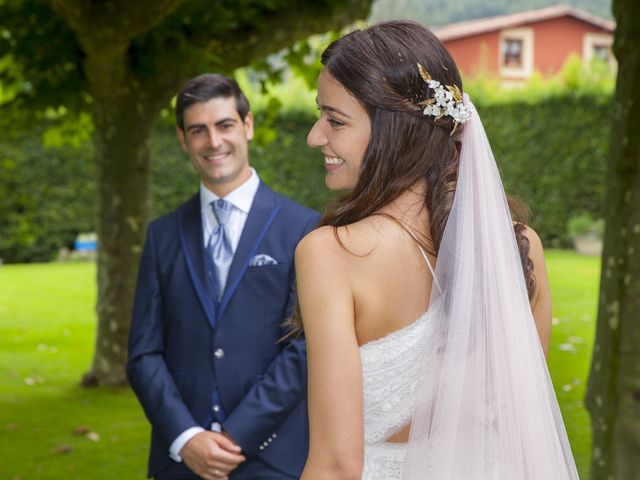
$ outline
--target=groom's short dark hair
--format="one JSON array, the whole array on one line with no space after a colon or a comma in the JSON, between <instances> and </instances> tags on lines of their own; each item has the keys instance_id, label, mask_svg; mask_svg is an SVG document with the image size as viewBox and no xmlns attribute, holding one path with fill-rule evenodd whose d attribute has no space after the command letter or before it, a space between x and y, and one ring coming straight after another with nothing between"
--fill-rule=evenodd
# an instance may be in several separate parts
<instances>
[{"instance_id":1,"label":"groom's short dark hair","mask_svg":"<svg viewBox=\"0 0 640 480\"><path fill-rule=\"evenodd\" d=\"M177 95L175 111L177 126L184 131L184 112L187 108L196 103L206 102L214 98L228 98L233 97L236 101L236 109L240 117L243 121L250 110L249 102L237 83L234 79L217 74L201 74L189 80Z\"/></svg>"}]
</instances>

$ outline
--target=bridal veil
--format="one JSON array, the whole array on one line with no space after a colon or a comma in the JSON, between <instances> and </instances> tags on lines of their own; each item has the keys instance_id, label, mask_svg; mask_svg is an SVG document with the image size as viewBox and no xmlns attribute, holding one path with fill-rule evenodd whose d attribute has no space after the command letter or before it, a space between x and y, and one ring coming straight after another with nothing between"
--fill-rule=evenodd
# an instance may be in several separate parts
<instances>
[{"instance_id":1,"label":"bridal veil","mask_svg":"<svg viewBox=\"0 0 640 480\"><path fill-rule=\"evenodd\" d=\"M465 104L471 108L471 117L464 127L455 197L438 253L435 274L441 289L433 289L429 307L440 311L430 318L437 323L424 340L424 353L403 474L404 480L572 480L578 477L571 451L532 315L510 214L497 166L478 113L465 94Z\"/></svg>"}]
</instances>

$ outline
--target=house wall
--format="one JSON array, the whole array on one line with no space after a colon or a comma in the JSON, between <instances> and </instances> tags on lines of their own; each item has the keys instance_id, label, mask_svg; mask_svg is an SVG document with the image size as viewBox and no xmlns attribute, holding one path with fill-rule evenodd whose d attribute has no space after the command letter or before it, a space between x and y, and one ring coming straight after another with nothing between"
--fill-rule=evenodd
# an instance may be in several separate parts
<instances>
[{"instance_id":1,"label":"house wall","mask_svg":"<svg viewBox=\"0 0 640 480\"><path fill-rule=\"evenodd\" d=\"M546 76L559 72L566 60L572 53L582 58L584 37L585 33L608 33L603 30L581 21L572 17L562 17L531 25L534 30L534 63L536 70Z\"/></svg>"},{"instance_id":2,"label":"house wall","mask_svg":"<svg viewBox=\"0 0 640 480\"><path fill-rule=\"evenodd\" d=\"M540 72L544 76L548 76L559 71L572 52L583 59L584 53L584 38L587 33L603 35L613 38L612 34L603 29L569 16L515 26L515 30L529 29L533 31L533 70ZM479 74L490 74L499 75L506 79L522 79L523 76L514 77L508 73L501 72L500 57L500 45L501 35L504 31L497 30L472 36L445 41L445 45L454 58L461 71L467 76L475 76ZM529 76L528 72L524 77Z\"/></svg>"},{"instance_id":3,"label":"house wall","mask_svg":"<svg viewBox=\"0 0 640 480\"><path fill-rule=\"evenodd\" d=\"M498 63L499 59L498 53L499 49L499 32L495 31L444 42L445 47L449 50L460 70L467 76L474 76L487 73L494 74L498 71L499 67Z\"/></svg>"}]
</instances>

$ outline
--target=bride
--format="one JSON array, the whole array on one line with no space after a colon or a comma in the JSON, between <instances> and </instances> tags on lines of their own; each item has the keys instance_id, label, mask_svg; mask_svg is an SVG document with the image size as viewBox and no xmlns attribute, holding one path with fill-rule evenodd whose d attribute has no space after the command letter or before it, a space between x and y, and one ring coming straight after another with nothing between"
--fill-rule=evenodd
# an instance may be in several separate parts
<instances>
[{"instance_id":1,"label":"bride","mask_svg":"<svg viewBox=\"0 0 640 480\"><path fill-rule=\"evenodd\" d=\"M293 320L304 333L308 348L310 453L301 479L551 480L578 479L577 474L545 362L551 323L550 297L540 239L532 229L512 222L500 178L478 114L463 90L459 72L448 52L432 33L415 22L392 21L351 33L331 44L323 54L317 101L321 116L309 133L307 143L323 152L328 188L347 191L325 211L321 227L307 236L296 249L296 264L299 311Z\"/></svg>"}]
</instances>

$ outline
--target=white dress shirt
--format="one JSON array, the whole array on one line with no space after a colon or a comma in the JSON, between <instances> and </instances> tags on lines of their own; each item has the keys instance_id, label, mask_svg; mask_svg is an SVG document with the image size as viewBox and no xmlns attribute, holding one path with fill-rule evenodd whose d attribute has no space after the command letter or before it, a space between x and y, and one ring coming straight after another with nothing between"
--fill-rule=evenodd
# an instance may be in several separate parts
<instances>
[{"instance_id":1,"label":"white dress shirt","mask_svg":"<svg viewBox=\"0 0 640 480\"><path fill-rule=\"evenodd\" d=\"M248 180L223 198L234 206L226 224L226 228L234 253L237 247L260 182L257 172L252 168L252 175ZM200 197L203 238L203 243L205 247L218 223L210 203L221 198L201 184L200 189ZM170 445L170 457L177 462L181 462L182 458L179 453L186 443L197 434L205 430L200 427L191 427L180 434Z\"/></svg>"}]
</instances>

